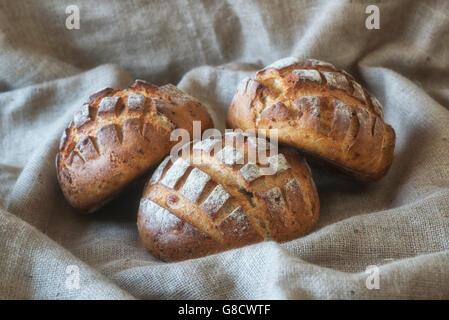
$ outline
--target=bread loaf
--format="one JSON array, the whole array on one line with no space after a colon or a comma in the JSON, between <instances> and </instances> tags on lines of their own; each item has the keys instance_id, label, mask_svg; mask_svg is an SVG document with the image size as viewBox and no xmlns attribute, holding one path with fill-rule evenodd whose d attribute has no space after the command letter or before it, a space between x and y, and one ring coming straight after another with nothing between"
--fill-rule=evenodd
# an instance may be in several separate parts
<instances>
[{"instance_id":1,"label":"bread loaf","mask_svg":"<svg viewBox=\"0 0 449 320\"><path fill-rule=\"evenodd\" d=\"M138 216L138 229L143 245L157 257L165 261L181 260L198 257L266 240L286 241L307 233L317 221L319 213L319 199L308 165L293 149L283 149L280 153L269 156L264 163L258 155L256 161L250 162L249 151L255 148L266 148L265 140L242 134L232 135L241 138L242 143L236 143L236 139L229 139L230 133L223 140L207 139L189 145L190 153L178 158L173 162L169 156L159 165L145 188L140 204ZM272 171L264 172L269 167Z\"/></svg>"},{"instance_id":2,"label":"bread loaf","mask_svg":"<svg viewBox=\"0 0 449 320\"><path fill-rule=\"evenodd\" d=\"M213 127L212 121L205 107L198 101L172 85L157 86L138 80L128 89L123 90L107 88L91 96L88 102L77 111L72 122L62 135L56 160L57 176L63 193L72 206L87 212L92 212L110 199L129 182L155 165L167 155L175 142L170 141L170 132L176 128L185 128L192 136L193 120L201 121L202 130Z\"/></svg>"},{"instance_id":3,"label":"bread loaf","mask_svg":"<svg viewBox=\"0 0 449 320\"><path fill-rule=\"evenodd\" d=\"M378 100L368 92L350 75L344 71L337 70L332 64L311 59L301 62L293 58L287 58L276 62L260 71L253 78L242 81L229 109L227 120L229 126L233 128L252 129L278 129L279 142L295 147L307 154L323 160L362 180L376 180L384 176L392 163L395 143L395 133L392 127L384 122L382 107Z\"/></svg>"}]
</instances>

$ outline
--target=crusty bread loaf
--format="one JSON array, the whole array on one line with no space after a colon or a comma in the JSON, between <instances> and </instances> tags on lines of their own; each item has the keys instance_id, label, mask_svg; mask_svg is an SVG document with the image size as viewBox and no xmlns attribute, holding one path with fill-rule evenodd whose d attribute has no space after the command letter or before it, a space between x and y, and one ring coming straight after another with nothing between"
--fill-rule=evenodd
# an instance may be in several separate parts
<instances>
[{"instance_id":1,"label":"crusty bread loaf","mask_svg":"<svg viewBox=\"0 0 449 320\"><path fill-rule=\"evenodd\" d=\"M91 96L76 114L73 120L62 136L56 160L57 174L62 191L72 206L83 211L92 212L110 199L129 182L155 165L168 154L175 143L170 141L170 132L176 128L185 128L192 136L193 120L201 121L202 130L213 127L212 121L205 107L197 100L170 84L160 87L138 80L128 89L123 90L107 88Z\"/></svg>"},{"instance_id":2,"label":"crusty bread loaf","mask_svg":"<svg viewBox=\"0 0 449 320\"><path fill-rule=\"evenodd\" d=\"M395 133L392 127L384 122L381 104L346 72L337 70L332 64L311 59L301 62L293 58L287 58L278 61L258 72L254 79L245 79L241 84L228 112L227 122L231 128L254 129L278 129L279 142L295 147L308 154L323 160L362 180L376 180L385 175L392 162L395 143Z\"/></svg>"},{"instance_id":3,"label":"crusty bread loaf","mask_svg":"<svg viewBox=\"0 0 449 320\"><path fill-rule=\"evenodd\" d=\"M243 143L236 143L234 139L208 139L190 144L190 154L184 154L173 162L169 156L160 164L147 184L141 200L138 216L138 228L143 245L156 256L166 261L181 260L198 257L266 240L286 241L307 233L317 221L319 213L319 199L308 165L297 153L294 149L284 149L279 153L268 157L266 162L261 164L259 155L256 161L249 162L249 149L254 148L266 148L264 139L241 134ZM267 167L273 170L268 172L261 170Z\"/></svg>"}]
</instances>

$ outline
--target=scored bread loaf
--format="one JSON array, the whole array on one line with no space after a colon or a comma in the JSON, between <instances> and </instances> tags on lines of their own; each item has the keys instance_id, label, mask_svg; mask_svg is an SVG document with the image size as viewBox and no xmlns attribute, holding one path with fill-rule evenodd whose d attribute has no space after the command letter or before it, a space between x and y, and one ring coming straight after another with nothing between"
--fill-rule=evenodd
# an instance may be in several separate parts
<instances>
[{"instance_id":1,"label":"scored bread loaf","mask_svg":"<svg viewBox=\"0 0 449 320\"><path fill-rule=\"evenodd\" d=\"M205 107L197 100L170 84L159 87L138 79L132 86L125 90L107 88L91 96L88 102L77 111L72 122L64 132L60 140L59 151L56 157L57 177L64 195L72 206L83 211L91 212L97 209L110 199L129 182L155 165L168 154L176 141L170 141L170 134L174 128L184 128L192 135L194 120L201 121L202 130L213 127L212 120Z\"/></svg>"},{"instance_id":2,"label":"scored bread loaf","mask_svg":"<svg viewBox=\"0 0 449 320\"><path fill-rule=\"evenodd\" d=\"M319 199L308 165L297 153L294 149L282 149L280 153L268 156L263 163L258 155L256 161L250 161L249 152L255 148L267 148L265 139L258 138L240 133L231 137L242 137L242 143L235 143L235 139L229 139L229 133L222 139L206 139L189 145L190 153L182 155L174 161L168 156L155 171L145 187L138 212L138 229L143 245L157 257L166 261L182 260L199 257L266 240L285 241L293 239L308 232L317 221L319 213Z\"/></svg>"},{"instance_id":3,"label":"scored bread loaf","mask_svg":"<svg viewBox=\"0 0 449 320\"><path fill-rule=\"evenodd\" d=\"M293 58L287 58L278 61L258 72L253 79L248 78L242 81L228 111L227 122L231 128L254 129L278 129L279 142L298 148L305 153L328 163L361 180L376 180L385 175L392 163L395 143L395 133L392 127L384 122L382 107L378 100L365 89L350 75L344 71L337 70L332 64L312 59L301 62Z\"/></svg>"}]
</instances>

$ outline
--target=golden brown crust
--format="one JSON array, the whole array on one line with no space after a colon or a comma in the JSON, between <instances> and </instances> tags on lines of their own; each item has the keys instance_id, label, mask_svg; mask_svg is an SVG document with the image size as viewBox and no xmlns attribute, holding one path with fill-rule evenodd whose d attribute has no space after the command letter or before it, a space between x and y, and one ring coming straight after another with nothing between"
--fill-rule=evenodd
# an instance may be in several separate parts
<instances>
[{"instance_id":1,"label":"golden brown crust","mask_svg":"<svg viewBox=\"0 0 449 320\"><path fill-rule=\"evenodd\" d=\"M128 89L121 90L108 88L92 95L87 102L76 113L74 119L61 138L56 161L58 181L65 196L72 206L83 211L92 212L110 199L129 182L156 164L167 155L175 142L170 141L170 133L175 128L185 128L192 134L192 124L194 120L201 121L202 130L213 127L212 121L204 106L198 101L170 84L160 87L138 80Z\"/></svg>"},{"instance_id":2,"label":"golden brown crust","mask_svg":"<svg viewBox=\"0 0 449 320\"><path fill-rule=\"evenodd\" d=\"M268 157L264 166L259 156L255 162L249 161L249 150L255 146L260 149L266 145L259 140L244 134L240 135L242 143L237 143L231 139L226 139L227 134L223 140L203 140L190 146L190 154L182 156L174 161L167 157L155 171L144 191L138 214L138 230L144 246L156 256L166 261L181 260L198 257L266 240L285 241L293 239L308 232L316 223L319 213L319 198L308 165L293 149L283 149L279 154ZM274 171L268 172L260 171L271 164Z\"/></svg>"},{"instance_id":3,"label":"golden brown crust","mask_svg":"<svg viewBox=\"0 0 449 320\"><path fill-rule=\"evenodd\" d=\"M258 72L254 79L246 79L241 83L228 112L227 123L231 128L252 129L278 129L279 142L298 148L306 153L322 159L357 178L364 180L377 180L386 174L392 162L395 143L395 133L392 127L384 122L382 108L378 100L369 93L345 71L338 71L332 64L308 58L304 63L291 58L279 61Z\"/></svg>"}]
</instances>

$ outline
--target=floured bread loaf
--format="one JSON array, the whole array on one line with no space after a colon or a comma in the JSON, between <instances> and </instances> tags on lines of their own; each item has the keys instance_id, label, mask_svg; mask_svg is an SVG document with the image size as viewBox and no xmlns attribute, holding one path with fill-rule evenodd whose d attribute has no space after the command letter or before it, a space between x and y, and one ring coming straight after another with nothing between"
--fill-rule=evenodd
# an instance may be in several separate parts
<instances>
[{"instance_id":1,"label":"floured bread loaf","mask_svg":"<svg viewBox=\"0 0 449 320\"><path fill-rule=\"evenodd\" d=\"M392 163L395 143L395 133L392 127L384 122L381 104L346 72L337 70L332 64L312 59L300 62L293 58L287 58L278 61L258 72L253 79L245 79L241 84L228 112L227 122L231 128L254 129L278 129L279 142L296 147L306 153L323 160L362 180L376 180L384 176Z\"/></svg>"},{"instance_id":2,"label":"floured bread loaf","mask_svg":"<svg viewBox=\"0 0 449 320\"><path fill-rule=\"evenodd\" d=\"M173 162L169 156L160 164L147 184L141 200L138 216L138 228L143 245L156 256L167 261L180 260L202 256L266 240L286 241L307 233L317 221L319 213L319 199L308 165L293 149L285 149L274 155L269 155L263 163L258 155L256 161L250 162L250 153L257 148L266 148L266 140L242 134L232 134L233 140L228 133L225 138L218 140L208 139L191 144L189 154L184 154Z\"/></svg>"},{"instance_id":3,"label":"floured bread loaf","mask_svg":"<svg viewBox=\"0 0 449 320\"><path fill-rule=\"evenodd\" d=\"M73 120L62 136L56 161L58 179L63 193L72 206L91 213L107 201L124 186L156 164L168 154L175 143L170 141L170 132L176 128L184 128L192 134L194 120L201 121L202 130L213 127L212 121L205 107L197 100L170 84L160 87L138 80L127 90L105 89L91 96L88 101L75 115Z\"/></svg>"}]
</instances>

